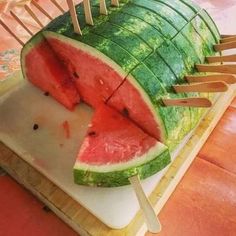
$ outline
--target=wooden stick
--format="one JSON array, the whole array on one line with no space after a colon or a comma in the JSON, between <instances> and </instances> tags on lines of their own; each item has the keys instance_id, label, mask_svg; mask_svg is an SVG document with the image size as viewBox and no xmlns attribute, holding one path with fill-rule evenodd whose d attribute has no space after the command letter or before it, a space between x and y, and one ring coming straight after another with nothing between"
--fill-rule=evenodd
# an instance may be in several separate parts
<instances>
[{"instance_id":1,"label":"wooden stick","mask_svg":"<svg viewBox=\"0 0 236 236\"><path fill-rule=\"evenodd\" d=\"M220 44L218 44L214 45L214 49L217 51L222 51L234 48L236 48L236 41L231 41L233 42L228 42Z\"/></svg>"},{"instance_id":2,"label":"wooden stick","mask_svg":"<svg viewBox=\"0 0 236 236\"><path fill-rule=\"evenodd\" d=\"M21 20L14 12L10 10L10 13L15 20L32 36L35 34L31 31L29 31L31 30L27 28L27 27Z\"/></svg>"},{"instance_id":3,"label":"wooden stick","mask_svg":"<svg viewBox=\"0 0 236 236\"><path fill-rule=\"evenodd\" d=\"M120 7L119 6L119 0L111 0L111 5L114 6Z\"/></svg>"},{"instance_id":4,"label":"wooden stick","mask_svg":"<svg viewBox=\"0 0 236 236\"><path fill-rule=\"evenodd\" d=\"M227 38L232 37L236 37L236 35L223 35L225 34L221 35L221 38Z\"/></svg>"},{"instance_id":5,"label":"wooden stick","mask_svg":"<svg viewBox=\"0 0 236 236\"><path fill-rule=\"evenodd\" d=\"M73 25L74 29L74 32L78 34L82 35L82 31L81 31L77 16L73 0L67 0L67 2L69 9L72 20Z\"/></svg>"},{"instance_id":6,"label":"wooden stick","mask_svg":"<svg viewBox=\"0 0 236 236\"><path fill-rule=\"evenodd\" d=\"M236 41L236 36L230 36L232 37L228 37L220 39L220 42L223 43L229 42Z\"/></svg>"},{"instance_id":7,"label":"wooden stick","mask_svg":"<svg viewBox=\"0 0 236 236\"><path fill-rule=\"evenodd\" d=\"M44 27L44 26L41 22L37 17L33 11L32 11L28 5L24 5L25 10L29 13L29 14L35 21L40 27Z\"/></svg>"},{"instance_id":8,"label":"wooden stick","mask_svg":"<svg viewBox=\"0 0 236 236\"><path fill-rule=\"evenodd\" d=\"M202 98L192 97L194 98L190 98L174 99L162 99L163 102L165 106L178 106L195 107L211 107L212 105L211 101L206 98Z\"/></svg>"},{"instance_id":9,"label":"wooden stick","mask_svg":"<svg viewBox=\"0 0 236 236\"><path fill-rule=\"evenodd\" d=\"M146 196L141 185L140 180L138 175L136 175L131 177L130 176L129 180L136 194L136 196L139 202L140 208L141 208L145 218L148 230L152 233L159 233L161 230L161 225L149 200Z\"/></svg>"},{"instance_id":10,"label":"wooden stick","mask_svg":"<svg viewBox=\"0 0 236 236\"><path fill-rule=\"evenodd\" d=\"M14 34L12 30L5 24L1 18L0 19L0 23L6 31L14 37L18 42L19 43L23 46L24 46L24 42L22 41L20 40L22 39L18 38L16 34Z\"/></svg>"},{"instance_id":11,"label":"wooden stick","mask_svg":"<svg viewBox=\"0 0 236 236\"><path fill-rule=\"evenodd\" d=\"M90 25L94 25L93 20L92 14L91 11L90 0L83 0L85 15L85 19L86 23Z\"/></svg>"},{"instance_id":12,"label":"wooden stick","mask_svg":"<svg viewBox=\"0 0 236 236\"><path fill-rule=\"evenodd\" d=\"M40 5L34 0L30 2L41 12L47 17L51 20L53 20L53 19Z\"/></svg>"},{"instance_id":13,"label":"wooden stick","mask_svg":"<svg viewBox=\"0 0 236 236\"><path fill-rule=\"evenodd\" d=\"M108 15L108 13L106 5L106 1L104 0L100 0L100 14L107 15Z\"/></svg>"},{"instance_id":14,"label":"wooden stick","mask_svg":"<svg viewBox=\"0 0 236 236\"><path fill-rule=\"evenodd\" d=\"M65 10L58 4L56 0L51 0L52 3L63 13L65 13Z\"/></svg>"},{"instance_id":15,"label":"wooden stick","mask_svg":"<svg viewBox=\"0 0 236 236\"><path fill-rule=\"evenodd\" d=\"M196 65L196 67L199 72L214 72L223 73L232 74L236 74L236 65L213 65L203 64L200 64Z\"/></svg>"},{"instance_id":16,"label":"wooden stick","mask_svg":"<svg viewBox=\"0 0 236 236\"><path fill-rule=\"evenodd\" d=\"M206 57L206 58L209 63L222 62L236 62L236 54L234 54L232 55L216 56L212 56Z\"/></svg>"},{"instance_id":17,"label":"wooden stick","mask_svg":"<svg viewBox=\"0 0 236 236\"><path fill-rule=\"evenodd\" d=\"M190 83L203 82L218 81L222 81L228 84L232 84L236 83L236 76L235 76L231 74L212 74L210 75L202 75L197 76L195 75L189 76L185 76L185 79Z\"/></svg>"},{"instance_id":18,"label":"wooden stick","mask_svg":"<svg viewBox=\"0 0 236 236\"><path fill-rule=\"evenodd\" d=\"M216 92L224 92L228 90L228 86L225 82L219 81L214 81L212 82L205 82L193 84L192 84L174 85L173 87L177 93L200 92L209 92L207 93Z\"/></svg>"}]
</instances>

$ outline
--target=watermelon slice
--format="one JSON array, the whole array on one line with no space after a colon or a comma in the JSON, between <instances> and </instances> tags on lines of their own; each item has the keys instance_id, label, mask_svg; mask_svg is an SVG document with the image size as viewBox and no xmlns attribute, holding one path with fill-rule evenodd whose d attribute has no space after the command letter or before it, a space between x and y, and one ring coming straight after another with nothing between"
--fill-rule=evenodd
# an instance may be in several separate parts
<instances>
[{"instance_id":1,"label":"watermelon slice","mask_svg":"<svg viewBox=\"0 0 236 236\"><path fill-rule=\"evenodd\" d=\"M167 147L145 133L141 129L136 126L127 118L106 105L102 105L96 109L86 136L80 149L74 168L74 179L77 184L96 186L111 187L129 184L128 178L139 173L140 178L143 179L148 177L156 173L170 163L170 155Z\"/></svg>"},{"instance_id":2,"label":"watermelon slice","mask_svg":"<svg viewBox=\"0 0 236 236\"><path fill-rule=\"evenodd\" d=\"M80 97L75 85L74 79L68 74L67 70L62 63L58 60L57 56L43 37L39 34L34 37L32 41L26 44L22 51L21 56L21 60L22 70L24 77L29 79L34 85L47 92L63 105L70 110L73 110L76 104L80 102Z\"/></svg>"}]
</instances>

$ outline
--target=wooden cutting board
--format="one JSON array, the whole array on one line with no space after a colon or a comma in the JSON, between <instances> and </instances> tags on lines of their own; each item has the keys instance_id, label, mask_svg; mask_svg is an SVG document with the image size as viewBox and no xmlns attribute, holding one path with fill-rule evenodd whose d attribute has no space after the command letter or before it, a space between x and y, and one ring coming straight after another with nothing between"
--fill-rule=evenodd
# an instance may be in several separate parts
<instances>
[{"instance_id":1,"label":"wooden cutting board","mask_svg":"<svg viewBox=\"0 0 236 236\"><path fill-rule=\"evenodd\" d=\"M1 153L0 164L4 169L43 201L60 217L82 235L130 235L143 234L146 230L142 216L139 210L139 206L131 186L127 186L115 188L98 188L79 186L73 183L72 169L78 149L82 141L93 112L88 106L82 104L72 113L66 110L49 96L45 96L42 92L25 81L21 81L16 87L3 95L0 100L0 138L2 142L0 146ZM232 85L230 90L226 93L219 95L217 100L196 129L184 141L177 151L173 155L173 161L167 168L142 182L142 186L149 197L157 213L158 213L191 163L233 98L235 93L236 87ZM68 122L70 130L70 138L67 137L66 131L63 127L63 122ZM38 124L38 130L33 129L34 124Z\"/></svg>"}]
</instances>

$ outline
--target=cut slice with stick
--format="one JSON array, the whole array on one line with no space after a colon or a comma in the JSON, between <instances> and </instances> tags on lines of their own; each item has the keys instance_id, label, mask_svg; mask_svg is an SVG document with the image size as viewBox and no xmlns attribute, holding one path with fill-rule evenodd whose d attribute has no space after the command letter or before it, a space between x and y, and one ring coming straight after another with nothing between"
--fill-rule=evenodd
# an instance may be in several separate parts
<instances>
[{"instance_id":1,"label":"cut slice with stick","mask_svg":"<svg viewBox=\"0 0 236 236\"><path fill-rule=\"evenodd\" d=\"M49 13L42 8L35 0L34 0L30 2L42 13L48 18L51 20L53 20L53 19L49 14Z\"/></svg>"},{"instance_id":2,"label":"cut slice with stick","mask_svg":"<svg viewBox=\"0 0 236 236\"><path fill-rule=\"evenodd\" d=\"M206 57L206 58L209 63L224 62L236 62L236 54L234 54L232 55L216 56L212 56Z\"/></svg>"},{"instance_id":3,"label":"cut slice with stick","mask_svg":"<svg viewBox=\"0 0 236 236\"><path fill-rule=\"evenodd\" d=\"M185 76L185 79L190 83L206 82L215 81L222 81L228 84L232 84L236 83L236 76L231 74L212 74L210 75L191 75Z\"/></svg>"},{"instance_id":4,"label":"cut slice with stick","mask_svg":"<svg viewBox=\"0 0 236 236\"><path fill-rule=\"evenodd\" d=\"M228 86L225 82L219 81L214 81L212 82L205 82L193 84L192 84L174 85L173 87L177 93L181 93L196 92L224 92L228 90Z\"/></svg>"},{"instance_id":5,"label":"cut slice with stick","mask_svg":"<svg viewBox=\"0 0 236 236\"><path fill-rule=\"evenodd\" d=\"M35 35L33 33L21 20L13 11L10 11L10 13L15 20L30 34L31 36Z\"/></svg>"},{"instance_id":6,"label":"cut slice with stick","mask_svg":"<svg viewBox=\"0 0 236 236\"><path fill-rule=\"evenodd\" d=\"M75 9L74 3L73 0L67 0L67 4L69 8L70 14L71 16L74 29L74 32L78 34L82 35L82 31L81 31L77 16Z\"/></svg>"},{"instance_id":7,"label":"cut slice with stick","mask_svg":"<svg viewBox=\"0 0 236 236\"><path fill-rule=\"evenodd\" d=\"M105 15L109 14L108 13L106 5L106 1L104 0L100 0L100 14Z\"/></svg>"},{"instance_id":8,"label":"cut slice with stick","mask_svg":"<svg viewBox=\"0 0 236 236\"><path fill-rule=\"evenodd\" d=\"M92 14L91 11L90 0L84 0L83 2L84 6L85 18L86 23L89 25L94 25L93 20Z\"/></svg>"},{"instance_id":9,"label":"cut slice with stick","mask_svg":"<svg viewBox=\"0 0 236 236\"><path fill-rule=\"evenodd\" d=\"M223 73L232 74L236 74L236 65L232 64L228 65L215 65L201 64L197 64L196 67L199 72L212 72Z\"/></svg>"},{"instance_id":10,"label":"cut slice with stick","mask_svg":"<svg viewBox=\"0 0 236 236\"><path fill-rule=\"evenodd\" d=\"M217 51L222 51L231 49L236 48L236 41L230 41L232 42L228 42L214 45L214 49Z\"/></svg>"},{"instance_id":11,"label":"cut slice with stick","mask_svg":"<svg viewBox=\"0 0 236 236\"><path fill-rule=\"evenodd\" d=\"M10 28L4 23L4 22L0 17L0 23L6 31L16 39L18 43L20 43L23 47L24 43Z\"/></svg>"},{"instance_id":12,"label":"cut slice with stick","mask_svg":"<svg viewBox=\"0 0 236 236\"><path fill-rule=\"evenodd\" d=\"M135 176L130 177L129 180L136 194L136 196L139 202L140 207L143 213L147 226L149 232L154 233L159 233L161 230L161 224L157 216L156 215L154 210L149 200L145 194L144 192L138 175L133 175Z\"/></svg>"},{"instance_id":13,"label":"cut slice with stick","mask_svg":"<svg viewBox=\"0 0 236 236\"><path fill-rule=\"evenodd\" d=\"M166 146L147 134L132 122L130 119L104 104L101 104L95 111L90 125L77 157L74 167L74 179L76 184L106 187L112 187L126 185L130 184L129 178L138 174L140 179L144 179L156 173L168 165L171 162L169 150Z\"/></svg>"},{"instance_id":14,"label":"cut slice with stick","mask_svg":"<svg viewBox=\"0 0 236 236\"><path fill-rule=\"evenodd\" d=\"M194 98L190 98L172 99L162 99L163 102L165 106L178 106L195 107L211 107L212 105L211 101L209 99L205 98L200 98L192 97Z\"/></svg>"},{"instance_id":15,"label":"cut slice with stick","mask_svg":"<svg viewBox=\"0 0 236 236\"><path fill-rule=\"evenodd\" d=\"M41 21L40 21L36 15L31 9L28 5L24 5L24 7L25 9L34 20L41 28L44 27L44 26Z\"/></svg>"}]
</instances>

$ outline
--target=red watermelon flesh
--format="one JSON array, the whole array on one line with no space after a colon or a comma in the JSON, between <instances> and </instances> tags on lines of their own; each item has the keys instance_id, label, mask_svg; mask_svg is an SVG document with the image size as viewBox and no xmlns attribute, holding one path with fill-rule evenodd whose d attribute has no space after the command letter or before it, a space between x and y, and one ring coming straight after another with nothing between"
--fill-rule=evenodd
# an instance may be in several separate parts
<instances>
[{"instance_id":1,"label":"red watermelon flesh","mask_svg":"<svg viewBox=\"0 0 236 236\"><path fill-rule=\"evenodd\" d=\"M141 156L157 143L156 140L145 133L125 117L111 108L105 105L102 105L98 108L97 108L93 117L91 125L88 130L88 132L80 151L78 159L81 162L97 165L103 165L109 163L113 163L126 162L130 160L135 157Z\"/></svg>"},{"instance_id":2,"label":"red watermelon flesh","mask_svg":"<svg viewBox=\"0 0 236 236\"><path fill-rule=\"evenodd\" d=\"M56 55L50 47L46 40L42 39L34 45L27 50L27 48L24 49L22 57L23 59L23 65L22 69L25 76L27 78L35 85L44 91L47 92L68 109L72 110L75 106L80 101L80 97L73 80L69 75L66 69L62 63L58 59Z\"/></svg>"},{"instance_id":3,"label":"red watermelon flesh","mask_svg":"<svg viewBox=\"0 0 236 236\"><path fill-rule=\"evenodd\" d=\"M149 101L142 96L145 96L140 94L137 89L127 78L124 83L114 92L113 96L111 96L107 103L108 103L108 105L114 108L128 117L147 133L152 136L158 140L162 140L160 127L158 126L159 122L154 119L155 115L153 115L151 109L147 106L147 102L146 104L144 100Z\"/></svg>"},{"instance_id":4,"label":"red watermelon flesh","mask_svg":"<svg viewBox=\"0 0 236 236\"><path fill-rule=\"evenodd\" d=\"M76 183L85 185L111 187L129 184L129 177L138 174L142 180L154 174L162 169L170 163L170 155L167 147L155 139L144 132L131 121L115 110L104 104L95 110L93 118L79 152L74 167L74 179Z\"/></svg>"},{"instance_id":5,"label":"red watermelon flesh","mask_svg":"<svg viewBox=\"0 0 236 236\"><path fill-rule=\"evenodd\" d=\"M89 49L88 45L84 50L82 48L74 47L71 44L63 42L55 38L51 38L47 36L47 40L57 54L57 55L63 62L66 66L69 72L70 76L74 77L76 86L83 101L95 108L108 99L116 88L121 84L125 76L125 75L122 76L111 67L96 56L89 53Z\"/></svg>"},{"instance_id":6,"label":"red watermelon flesh","mask_svg":"<svg viewBox=\"0 0 236 236\"><path fill-rule=\"evenodd\" d=\"M158 140L161 140L161 132L158 125L158 121L155 120L155 116L147 104L148 99L145 100L140 93L141 88L137 88L127 80L125 80L125 73L120 71L118 73L115 68L109 65L107 61L103 61L105 56L96 57L96 52L90 52L91 48L87 45L84 49L81 43L79 49L77 41L77 45L73 45L73 42L68 43L68 41L64 42L60 39L47 35L47 40L59 57L64 63L69 71L70 75L74 77L77 88L83 101L95 108L99 106L102 103L107 101L111 97L109 104L117 110L126 115L132 120L141 128L146 132Z\"/></svg>"}]
</instances>

